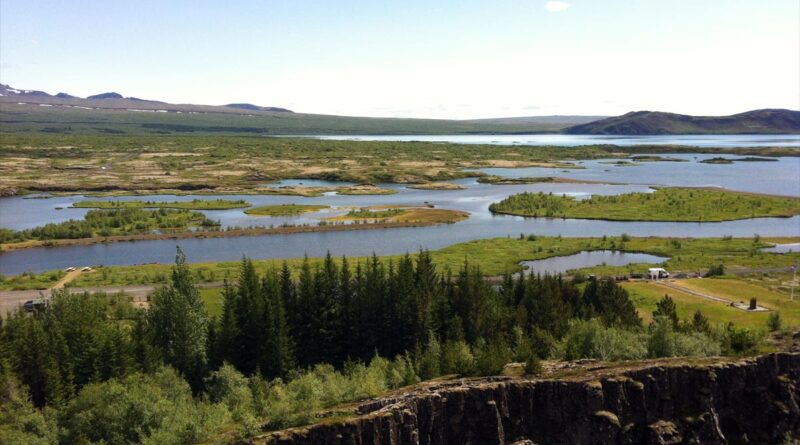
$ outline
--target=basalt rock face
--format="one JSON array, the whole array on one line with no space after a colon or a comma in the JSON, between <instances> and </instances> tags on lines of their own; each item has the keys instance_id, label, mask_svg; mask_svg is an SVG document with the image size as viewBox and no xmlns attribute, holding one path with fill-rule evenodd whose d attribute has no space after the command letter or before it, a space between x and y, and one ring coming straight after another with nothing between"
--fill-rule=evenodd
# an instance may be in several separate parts
<instances>
[{"instance_id":1,"label":"basalt rock face","mask_svg":"<svg viewBox=\"0 0 800 445\"><path fill-rule=\"evenodd\" d=\"M800 437L800 354L778 353L752 359L707 365L663 365L591 376L586 379L552 380L488 379L460 385L449 384L428 387L399 397L373 400L360 406L361 416L346 421L272 433L260 439L270 445L342 444L353 445L407 445L619 444L773 444Z\"/></svg>"}]
</instances>

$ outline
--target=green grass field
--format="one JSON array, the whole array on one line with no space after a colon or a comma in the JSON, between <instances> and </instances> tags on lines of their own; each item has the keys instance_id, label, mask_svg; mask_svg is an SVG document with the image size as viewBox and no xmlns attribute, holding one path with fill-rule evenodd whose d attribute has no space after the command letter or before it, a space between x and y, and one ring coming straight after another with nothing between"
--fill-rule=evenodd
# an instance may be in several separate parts
<instances>
[{"instance_id":1,"label":"green grass field","mask_svg":"<svg viewBox=\"0 0 800 445\"><path fill-rule=\"evenodd\" d=\"M652 193L632 193L610 196L594 195L590 199L578 200L573 197L539 193L524 193L511 196L490 206L490 210L495 213L537 217L551 217L629 221L656 221L711 222L763 217L789 217L800 213L800 199L795 198L759 195L723 190L691 189L687 188L661 188Z\"/></svg>"},{"instance_id":2,"label":"green grass field","mask_svg":"<svg viewBox=\"0 0 800 445\"><path fill-rule=\"evenodd\" d=\"M627 238L619 237L593 238L524 237L523 239L513 238L493 238L460 243L430 252L434 261L441 270L448 268L455 271L467 261L471 264L480 266L484 275L493 276L520 271L519 261L540 259L577 253L583 250L617 250L648 253L671 258L664 265L672 272L703 272L713 265L724 264L728 271L745 271L753 269L784 268L800 262L800 253L781 254L761 252L760 248L768 246L768 242L799 242L800 238L788 238L759 240L739 238L729 239L715 238L682 239L660 238ZM146 265L99 267L97 273L83 275L73 284L78 287L159 283L166 282L169 276L171 264L148 264ZM240 261L190 264L191 269L199 281L219 281L237 276ZM599 275L622 275L647 272L648 263L626 266L600 266L583 269L584 273L593 273ZM5 277L0 284L0 289L19 288L29 282L34 289L37 282L48 282L48 278L35 278L52 273L46 272L23 280L17 277ZM252 261L259 273L271 268L280 268L284 260L256 260ZM286 262L294 271L298 270L303 259L290 259ZM322 258L310 258L311 265L321 264ZM349 258L352 264L365 258ZM395 257L383 257L387 260Z\"/></svg>"},{"instance_id":3,"label":"green grass field","mask_svg":"<svg viewBox=\"0 0 800 445\"><path fill-rule=\"evenodd\" d=\"M741 327L765 329L769 312L750 312L735 308L722 303L706 299L650 282L629 282L622 284L629 292L634 303L645 321L650 321L657 302L665 295L669 295L676 303L679 317L683 320L690 320L695 311L699 310L708 318L712 325L723 323L732 322ZM800 327L800 301L790 302L788 293L769 290L762 285L751 283L742 279L727 277L723 278L680 280L678 283L707 294L736 301L749 301L749 297L756 297L759 305L781 312L785 327Z\"/></svg>"},{"instance_id":4,"label":"green grass field","mask_svg":"<svg viewBox=\"0 0 800 445\"><path fill-rule=\"evenodd\" d=\"M293 216L305 213L314 212L329 208L327 205L310 205L288 204L282 205L271 205L256 207L245 210L245 213L254 216Z\"/></svg>"}]
</instances>

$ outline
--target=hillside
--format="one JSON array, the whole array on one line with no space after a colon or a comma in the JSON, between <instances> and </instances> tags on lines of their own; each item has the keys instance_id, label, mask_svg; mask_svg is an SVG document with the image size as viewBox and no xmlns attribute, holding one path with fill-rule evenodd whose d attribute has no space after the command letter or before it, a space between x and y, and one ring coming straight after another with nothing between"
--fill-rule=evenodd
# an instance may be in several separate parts
<instances>
[{"instance_id":1,"label":"hillside","mask_svg":"<svg viewBox=\"0 0 800 445\"><path fill-rule=\"evenodd\" d=\"M680 134L795 134L800 133L800 111L781 109L761 109L728 116L693 116L662 112L641 111L631 112L621 116L604 119L567 128L563 132L569 134L641 135Z\"/></svg>"},{"instance_id":2,"label":"hillside","mask_svg":"<svg viewBox=\"0 0 800 445\"><path fill-rule=\"evenodd\" d=\"M85 99L62 93L51 95L42 91L17 89L0 84L0 131L8 133L37 132L60 134L232 134L267 135L360 134L480 134L555 133L571 125L588 122L597 118L590 116L549 116L479 120L458 120L356 117L297 113L284 108L243 103L233 103L221 106L184 104L170 104L162 101L125 97L118 93L102 93Z\"/></svg>"}]
</instances>

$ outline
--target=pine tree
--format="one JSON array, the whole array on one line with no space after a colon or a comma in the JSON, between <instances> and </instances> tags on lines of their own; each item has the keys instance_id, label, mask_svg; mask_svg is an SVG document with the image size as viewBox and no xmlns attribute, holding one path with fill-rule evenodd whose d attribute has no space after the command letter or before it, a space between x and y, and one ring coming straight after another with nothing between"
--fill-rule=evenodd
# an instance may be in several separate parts
<instances>
[{"instance_id":1,"label":"pine tree","mask_svg":"<svg viewBox=\"0 0 800 445\"><path fill-rule=\"evenodd\" d=\"M206 350L208 326L208 320L197 288L186 263L186 257L178 247L170 285L157 289L153 296L148 314L149 324L152 330L154 343L160 351L164 361L175 368L184 375L195 390L200 389L207 362Z\"/></svg>"},{"instance_id":2,"label":"pine tree","mask_svg":"<svg viewBox=\"0 0 800 445\"><path fill-rule=\"evenodd\" d=\"M679 326L679 318L677 312L677 308L672 298L667 295L663 295L665 296L656 304L656 309L653 313L653 318L664 317L670 320L673 329L677 329Z\"/></svg>"}]
</instances>

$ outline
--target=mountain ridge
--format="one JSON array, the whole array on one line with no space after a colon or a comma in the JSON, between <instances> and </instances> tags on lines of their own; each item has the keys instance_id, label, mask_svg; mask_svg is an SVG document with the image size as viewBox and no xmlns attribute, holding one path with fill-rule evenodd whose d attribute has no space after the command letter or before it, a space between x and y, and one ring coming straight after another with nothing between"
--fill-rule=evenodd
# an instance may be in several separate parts
<instances>
[{"instance_id":1,"label":"mountain ridge","mask_svg":"<svg viewBox=\"0 0 800 445\"><path fill-rule=\"evenodd\" d=\"M125 97L121 94L116 92L106 92L88 96L83 98L62 92L52 95L43 91L35 90L17 89L5 84L0 84L0 103L15 100L23 100L30 103L49 105L57 105L71 107L81 107L116 110L131 109L138 111L151 111L212 112L241 114L245 111L253 112L286 113L294 113L290 109L279 107L265 107L246 103L222 105L171 104L163 101L144 99L133 97Z\"/></svg>"},{"instance_id":2,"label":"mountain ridge","mask_svg":"<svg viewBox=\"0 0 800 445\"><path fill-rule=\"evenodd\" d=\"M633 111L623 115L599 120L566 128L562 133L580 135L654 135L677 134L793 134L800 133L800 111L784 109L759 109L726 116L695 116L673 113L653 111Z\"/></svg>"},{"instance_id":3,"label":"mountain ridge","mask_svg":"<svg viewBox=\"0 0 800 445\"><path fill-rule=\"evenodd\" d=\"M53 133L81 132L122 134L155 133L204 133L289 134L538 134L607 135L753 134L800 134L800 111L781 109L754 110L727 116L694 116L656 111L634 111L615 117L571 115L529 116L455 120L439 119L361 117L298 113L282 107L263 106L242 102L219 105L173 104L161 101L124 96L113 91L80 98L62 92L54 95L38 90L17 89L0 83L0 131L43 131Z\"/></svg>"}]
</instances>

